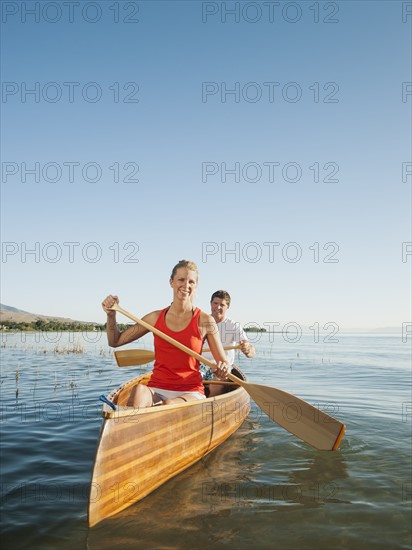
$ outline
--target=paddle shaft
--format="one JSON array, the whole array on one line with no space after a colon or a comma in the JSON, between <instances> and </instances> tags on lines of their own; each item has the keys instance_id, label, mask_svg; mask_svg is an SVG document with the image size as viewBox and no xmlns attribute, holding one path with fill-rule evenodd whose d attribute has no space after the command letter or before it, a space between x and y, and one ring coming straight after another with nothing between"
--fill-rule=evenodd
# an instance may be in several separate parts
<instances>
[{"instance_id":1,"label":"paddle shaft","mask_svg":"<svg viewBox=\"0 0 412 550\"><path fill-rule=\"evenodd\" d=\"M254 400L259 407L273 420L290 432L318 449L327 450L334 450L338 448L345 431L345 425L324 412L316 408L299 398L282 390L244 381L229 373L228 378L244 388ZM144 321L139 319L126 311L115 303L111 309L119 312L171 344L213 369L216 368L215 364L157 329ZM289 413L295 411L295 415Z\"/></svg>"},{"instance_id":2,"label":"paddle shaft","mask_svg":"<svg viewBox=\"0 0 412 550\"><path fill-rule=\"evenodd\" d=\"M157 335L161 338L180 349L182 351L195 358L205 365L210 367L212 370L216 368L216 364L182 344L176 340L157 329L151 325L133 315L122 308L116 303L110 309L117 311L139 324L151 332ZM226 377L248 390L251 384L242 380L230 373Z\"/></svg>"},{"instance_id":3,"label":"paddle shaft","mask_svg":"<svg viewBox=\"0 0 412 550\"><path fill-rule=\"evenodd\" d=\"M182 344L176 340L157 329L151 325L133 315L122 308L116 302L110 309L117 311L139 324L151 332L157 335L161 338L180 349L182 351L195 358L205 365L210 367L212 369L216 369L216 364ZM230 373L226 377L240 385L247 390L250 385L250 383L244 381Z\"/></svg>"},{"instance_id":4,"label":"paddle shaft","mask_svg":"<svg viewBox=\"0 0 412 550\"><path fill-rule=\"evenodd\" d=\"M136 317L122 308L116 303L115 303L111 309L123 314L124 315L158 336L181 350L195 358L204 364L212 369L216 369L216 364L182 344L176 340L165 334L151 325L140 319ZM235 377L236 381L239 380Z\"/></svg>"}]
</instances>

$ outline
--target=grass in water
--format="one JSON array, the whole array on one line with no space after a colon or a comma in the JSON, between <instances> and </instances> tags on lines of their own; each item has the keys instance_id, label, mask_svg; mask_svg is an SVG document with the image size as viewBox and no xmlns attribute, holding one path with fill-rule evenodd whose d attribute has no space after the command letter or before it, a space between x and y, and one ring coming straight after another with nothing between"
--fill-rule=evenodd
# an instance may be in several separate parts
<instances>
[{"instance_id":1,"label":"grass in water","mask_svg":"<svg viewBox=\"0 0 412 550\"><path fill-rule=\"evenodd\" d=\"M82 345L81 344L79 340L77 342L72 344L73 345L65 346L61 346L60 344L56 344L54 348L54 353L57 354L71 354L69 353L78 354L85 354L87 353L86 348Z\"/></svg>"}]
</instances>

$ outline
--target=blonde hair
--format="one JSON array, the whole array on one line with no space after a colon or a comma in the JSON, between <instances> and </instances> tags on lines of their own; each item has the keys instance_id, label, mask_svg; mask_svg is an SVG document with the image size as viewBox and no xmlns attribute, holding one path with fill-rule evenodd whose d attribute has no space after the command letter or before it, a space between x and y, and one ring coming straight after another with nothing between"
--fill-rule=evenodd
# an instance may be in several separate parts
<instances>
[{"instance_id":1,"label":"blonde hair","mask_svg":"<svg viewBox=\"0 0 412 550\"><path fill-rule=\"evenodd\" d=\"M199 275L197 266L194 261L186 260L180 260L173 268L170 279L173 280L173 279L176 274L177 270L180 268L186 268L192 271L196 272L197 276Z\"/></svg>"}]
</instances>

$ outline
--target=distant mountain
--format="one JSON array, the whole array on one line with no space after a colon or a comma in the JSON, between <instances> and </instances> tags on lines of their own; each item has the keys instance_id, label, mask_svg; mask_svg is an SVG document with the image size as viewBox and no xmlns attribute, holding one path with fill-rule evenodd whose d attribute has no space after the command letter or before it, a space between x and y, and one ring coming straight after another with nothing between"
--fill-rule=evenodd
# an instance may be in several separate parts
<instances>
[{"instance_id":1,"label":"distant mountain","mask_svg":"<svg viewBox=\"0 0 412 550\"><path fill-rule=\"evenodd\" d=\"M20 313L29 313L29 312L15 308L15 307L5 305L0 303L0 310L11 311L11 312Z\"/></svg>"},{"instance_id":2,"label":"distant mountain","mask_svg":"<svg viewBox=\"0 0 412 550\"><path fill-rule=\"evenodd\" d=\"M54 321L64 323L80 323L89 324L89 322L80 321L67 318L53 316L49 316L37 314L30 313L11 306L8 306L4 304L0 304L0 323L2 322L9 321L19 323L29 323L34 322L38 320L50 321ZM91 322L90 322L90 324L96 324Z\"/></svg>"}]
</instances>

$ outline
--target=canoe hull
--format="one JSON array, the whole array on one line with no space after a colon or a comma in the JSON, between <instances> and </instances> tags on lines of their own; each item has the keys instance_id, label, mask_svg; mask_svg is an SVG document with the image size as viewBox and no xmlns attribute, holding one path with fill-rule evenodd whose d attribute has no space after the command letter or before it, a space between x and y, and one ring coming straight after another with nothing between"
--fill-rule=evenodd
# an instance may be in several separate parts
<instances>
[{"instance_id":1,"label":"canoe hull","mask_svg":"<svg viewBox=\"0 0 412 550\"><path fill-rule=\"evenodd\" d=\"M199 401L192 401L176 405L154 407L138 410L131 409L124 406L132 386L139 382L146 383L149 375L144 375L127 383L107 397L119 405L118 410L113 411L107 405L103 406L103 422L92 477L89 504L89 527L117 513L143 498L168 480L193 464L215 448L237 430L250 411L250 399L246 391L239 387L225 394Z\"/></svg>"}]
</instances>

